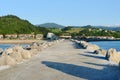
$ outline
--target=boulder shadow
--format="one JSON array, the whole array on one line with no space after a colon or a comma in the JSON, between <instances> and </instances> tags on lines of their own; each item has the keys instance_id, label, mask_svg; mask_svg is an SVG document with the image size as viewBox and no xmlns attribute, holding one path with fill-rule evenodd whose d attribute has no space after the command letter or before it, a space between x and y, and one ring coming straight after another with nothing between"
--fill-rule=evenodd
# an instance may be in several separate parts
<instances>
[{"instance_id":1,"label":"boulder shadow","mask_svg":"<svg viewBox=\"0 0 120 80\"><path fill-rule=\"evenodd\" d=\"M112 69L118 70L119 69L117 64L113 64L109 65L108 63L107 67L111 68ZM107 65L105 64L100 64L87 62L83 62L83 63L92 65L99 66L105 66Z\"/></svg>"},{"instance_id":2,"label":"boulder shadow","mask_svg":"<svg viewBox=\"0 0 120 80\"><path fill-rule=\"evenodd\" d=\"M94 51L86 51L85 53L95 54Z\"/></svg>"},{"instance_id":3,"label":"boulder shadow","mask_svg":"<svg viewBox=\"0 0 120 80\"><path fill-rule=\"evenodd\" d=\"M61 63L57 62L43 61L42 60L42 64L46 65L47 67L52 68L54 69L70 75L80 78L90 80L118 80L119 79L119 75L118 71L113 70L108 67L107 65L102 65L105 67L101 70L95 69L88 67L75 65L73 64Z\"/></svg>"},{"instance_id":4,"label":"boulder shadow","mask_svg":"<svg viewBox=\"0 0 120 80\"><path fill-rule=\"evenodd\" d=\"M90 57L100 59L105 59L105 57L103 56L98 56L85 54L78 54L83 56Z\"/></svg>"},{"instance_id":5,"label":"boulder shadow","mask_svg":"<svg viewBox=\"0 0 120 80\"><path fill-rule=\"evenodd\" d=\"M83 62L83 63L92 65L99 66L107 66L104 64L100 64L87 62ZM110 69L110 65L106 65L109 66ZM115 67L114 65L113 67Z\"/></svg>"}]
</instances>

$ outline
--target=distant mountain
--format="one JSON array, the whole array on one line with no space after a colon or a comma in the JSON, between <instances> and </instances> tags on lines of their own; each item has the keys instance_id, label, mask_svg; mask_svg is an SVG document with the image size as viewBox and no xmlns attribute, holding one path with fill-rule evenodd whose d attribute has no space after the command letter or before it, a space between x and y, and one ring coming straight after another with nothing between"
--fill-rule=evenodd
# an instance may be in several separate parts
<instances>
[{"instance_id":1,"label":"distant mountain","mask_svg":"<svg viewBox=\"0 0 120 80\"><path fill-rule=\"evenodd\" d=\"M43 24L37 25L41 27L52 28L62 28L66 27L55 23L45 23Z\"/></svg>"},{"instance_id":2,"label":"distant mountain","mask_svg":"<svg viewBox=\"0 0 120 80\"><path fill-rule=\"evenodd\" d=\"M86 25L88 26L83 26L83 28L98 28L106 30L111 30L116 31L120 31L120 26L96 26Z\"/></svg>"},{"instance_id":3,"label":"distant mountain","mask_svg":"<svg viewBox=\"0 0 120 80\"><path fill-rule=\"evenodd\" d=\"M79 28L98 28L106 30L107 30L120 31L120 26L95 26L88 25L84 26L70 26L68 27Z\"/></svg>"}]
</instances>

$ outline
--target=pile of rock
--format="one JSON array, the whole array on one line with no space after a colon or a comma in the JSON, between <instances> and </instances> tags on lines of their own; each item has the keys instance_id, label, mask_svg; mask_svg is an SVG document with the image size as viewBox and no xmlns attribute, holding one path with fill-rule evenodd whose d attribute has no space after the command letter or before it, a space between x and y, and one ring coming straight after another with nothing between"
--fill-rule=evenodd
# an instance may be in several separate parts
<instances>
[{"instance_id":1,"label":"pile of rock","mask_svg":"<svg viewBox=\"0 0 120 80\"><path fill-rule=\"evenodd\" d=\"M120 60L120 52L117 52L116 49L111 48L111 49L108 50L106 54L105 58L110 61L115 62L118 64L119 64Z\"/></svg>"},{"instance_id":2,"label":"pile of rock","mask_svg":"<svg viewBox=\"0 0 120 80\"><path fill-rule=\"evenodd\" d=\"M30 51L26 50L23 49L22 46L16 45L18 46L12 47L14 48L9 48L4 51L0 58L0 65L13 65L18 63L19 62L23 61L23 59L27 59L31 58L31 54Z\"/></svg>"},{"instance_id":3,"label":"pile of rock","mask_svg":"<svg viewBox=\"0 0 120 80\"><path fill-rule=\"evenodd\" d=\"M110 48L112 49L107 50L103 50L99 48L99 46L92 44L90 44L84 41L72 40L73 41L78 44L80 44L78 45L82 47L82 48L90 50L94 50L95 55L96 54L100 54L105 56L105 60L106 58L108 60L116 63L119 64L120 67L120 52L117 52L116 49Z\"/></svg>"},{"instance_id":4,"label":"pile of rock","mask_svg":"<svg viewBox=\"0 0 120 80\"><path fill-rule=\"evenodd\" d=\"M0 50L0 55L3 53L3 49L1 47Z\"/></svg>"},{"instance_id":5,"label":"pile of rock","mask_svg":"<svg viewBox=\"0 0 120 80\"><path fill-rule=\"evenodd\" d=\"M78 44L80 44L78 45L85 49L90 50L96 50L100 49L99 46L95 45L96 44L91 44L85 41L81 41L75 40L73 41L76 42Z\"/></svg>"},{"instance_id":6,"label":"pile of rock","mask_svg":"<svg viewBox=\"0 0 120 80\"><path fill-rule=\"evenodd\" d=\"M96 54L100 54L106 56L107 50L97 49L99 50L95 50L94 53Z\"/></svg>"},{"instance_id":7,"label":"pile of rock","mask_svg":"<svg viewBox=\"0 0 120 80\"><path fill-rule=\"evenodd\" d=\"M29 50L33 49L31 50L36 49L38 51L40 51L51 46L61 42L64 40L62 38L61 40L57 40L49 42L46 41L42 42L35 42L31 44L31 45L26 48L28 50Z\"/></svg>"},{"instance_id":8,"label":"pile of rock","mask_svg":"<svg viewBox=\"0 0 120 80\"><path fill-rule=\"evenodd\" d=\"M120 52L117 52L116 49L110 48L112 49L106 50L101 50L103 49L95 50L94 53L99 54L101 54L105 56L105 60L106 59L110 61L114 62L118 64L120 64Z\"/></svg>"},{"instance_id":9,"label":"pile of rock","mask_svg":"<svg viewBox=\"0 0 120 80\"><path fill-rule=\"evenodd\" d=\"M98 46L94 44L88 44L85 48L85 49L92 50L96 50L100 49L99 46Z\"/></svg>"},{"instance_id":10,"label":"pile of rock","mask_svg":"<svg viewBox=\"0 0 120 80\"><path fill-rule=\"evenodd\" d=\"M35 55L40 51L55 44L59 43L64 40L55 40L57 41L47 42L35 42L33 43L29 46L25 48L21 47L23 46L17 45L15 46L7 49L4 51L1 50L2 53L0 59L0 66L5 65L14 65L27 59L29 59L33 56Z\"/></svg>"}]
</instances>

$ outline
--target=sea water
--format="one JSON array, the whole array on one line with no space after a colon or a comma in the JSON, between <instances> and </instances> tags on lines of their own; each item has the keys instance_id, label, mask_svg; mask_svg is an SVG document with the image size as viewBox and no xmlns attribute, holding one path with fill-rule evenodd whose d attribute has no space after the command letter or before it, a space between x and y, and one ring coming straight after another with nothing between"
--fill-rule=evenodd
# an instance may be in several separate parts
<instances>
[{"instance_id":1,"label":"sea water","mask_svg":"<svg viewBox=\"0 0 120 80\"><path fill-rule=\"evenodd\" d=\"M18 44L0 44L0 49L1 47L4 51L6 48L13 47ZM23 48L27 46L28 45L30 44L20 44Z\"/></svg>"},{"instance_id":2,"label":"sea water","mask_svg":"<svg viewBox=\"0 0 120 80\"><path fill-rule=\"evenodd\" d=\"M98 45L101 49L103 49L107 50L111 48L114 48L118 51L120 51L120 41L93 41L95 42L90 42L90 43Z\"/></svg>"}]
</instances>

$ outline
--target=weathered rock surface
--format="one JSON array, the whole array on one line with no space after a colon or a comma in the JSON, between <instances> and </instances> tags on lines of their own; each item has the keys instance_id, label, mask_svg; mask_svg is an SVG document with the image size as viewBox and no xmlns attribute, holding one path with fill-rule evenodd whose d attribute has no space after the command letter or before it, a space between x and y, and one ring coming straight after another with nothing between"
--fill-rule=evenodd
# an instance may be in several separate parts
<instances>
[{"instance_id":1,"label":"weathered rock surface","mask_svg":"<svg viewBox=\"0 0 120 80\"><path fill-rule=\"evenodd\" d=\"M37 54L37 53L43 49L44 49L58 43L64 40L56 40L58 41L46 42L47 41L43 42L35 42L29 46L27 46L24 50L22 46L18 45L15 46L7 49L3 52L0 58L0 65L14 65L24 60L25 59L29 59L33 56ZM2 51L2 49L0 49L1 53Z\"/></svg>"},{"instance_id":2,"label":"weathered rock surface","mask_svg":"<svg viewBox=\"0 0 120 80\"><path fill-rule=\"evenodd\" d=\"M5 56L0 57L0 66L5 65L15 65L17 63L12 57L8 56L3 55Z\"/></svg>"},{"instance_id":3,"label":"weathered rock surface","mask_svg":"<svg viewBox=\"0 0 120 80\"><path fill-rule=\"evenodd\" d=\"M105 60L106 59L110 61L114 62L120 65L120 52L117 52L116 49L114 49L112 48L108 50L104 50L100 49L100 47L94 44L90 44L84 41L72 40L74 39L70 40L76 43L80 45L78 46L80 46L85 49L90 50L94 50L94 53L97 54L101 54L105 56Z\"/></svg>"},{"instance_id":4,"label":"weathered rock surface","mask_svg":"<svg viewBox=\"0 0 120 80\"><path fill-rule=\"evenodd\" d=\"M97 54L101 54L105 56L106 56L107 50L97 49L99 50L95 50L94 53Z\"/></svg>"},{"instance_id":5,"label":"weathered rock surface","mask_svg":"<svg viewBox=\"0 0 120 80\"><path fill-rule=\"evenodd\" d=\"M86 49L86 48L89 44L88 43L84 41L81 41L79 42L80 46L81 46Z\"/></svg>"},{"instance_id":6,"label":"weathered rock surface","mask_svg":"<svg viewBox=\"0 0 120 80\"><path fill-rule=\"evenodd\" d=\"M23 59L27 59L31 58L31 55L29 51L23 49L22 46L17 45L17 46L12 47L14 48L9 48L5 50L1 56L1 61L0 59L1 66L2 64L5 65L3 64L8 65L13 65L17 63L22 61Z\"/></svg>"},{"instance_id":7,"label":"weathered rock surface","mask_svg":"<svg viewBox=\"0 0 120 80\"><path fill-rule=\"evenodd\" d=\"M88 44L85 48L85 49L90 50L96 50L100 49L99 46L98 46L94 44Z\"/></svg>"},{"instance_id":8,"label":"weathered rock surface","mask_svg":"<svg viewBox=\"0 0 120 80\"><path fill-rule=\"evenodd\" d=\"M21 46L14 46L16 47L6 49L3 53L1 57L4 56L9 56L15 60L17 62L18 62L22 61L21 50L23 50Z\"/></svg>"},{"instance_id":9,"label":"weathered rock surface","mask_svg":"<svg viewBox=\"0 0 120 80\"><path fill-rule=\"evenodd\" d=\"M3 53L3 49L1 47L0 50L0 55Z\"/></svg>"},{"instance_id":10,"label":"weathered rock surface","mask_svg":"<svg viewBox=\"0 0 120 80\"><path fill-rule=\"evenodd\" d=\"M32 45L30 45L30 48L33 49L37 49L39 51L41 51L42 46L41 48L41 43L34 43L36 42L32 43Z\"/></svg>"},{"instance_id":11,"label":"weathered rock surface","mask_svg":"<svg viewBox=\"0 0 120 80\"><path fill-rule=\"evenodd\" d=\"M120 60L120 52L117 52L116 49L111 48L111 49L108 50L105 58L110 61L111 61L115 62L119 64Z\"/></svg>"},{"instance_id":12,"label":"weathered rock surface","mask_svg":"<svg viewBox=\"0 0 120 80\"><path fill-rule=\"evenodd\" d=\"M23 59L30 59L31 58L31 54L30 51L24 50L22 52L21 50L21 55Z\"/></svg>"},{"instance_id":13,"label":"weathered rock surface","mask_svg":"<svg viewBox=\"0 0 120 80\"><path fill-rule=\"evenodd\" d=\"M75 40L75 42L81 46L83 48L89 50L96 50L100 49L99 46L98 46L94 44L89 44L88 42ZM72 39L72 41L73 41L73 40Z\"/></svg>"}]
</instances>

